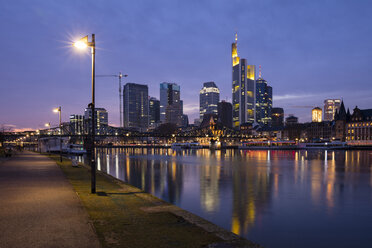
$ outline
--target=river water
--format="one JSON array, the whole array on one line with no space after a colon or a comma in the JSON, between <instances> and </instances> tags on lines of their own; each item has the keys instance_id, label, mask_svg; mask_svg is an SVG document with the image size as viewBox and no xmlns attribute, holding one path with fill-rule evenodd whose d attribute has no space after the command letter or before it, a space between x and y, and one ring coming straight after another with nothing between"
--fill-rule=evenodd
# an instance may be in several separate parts
<instances>
[{"instance_id":1,"label":"river water","mask_svg":"<svg viewBox=\"0 0 372 248\"><path fill-rule=\"evenodd\" d=\"M207 149L174 151L170 149L111 148L112 149L97 149L97 168L117 178L202 217L226 229L269 248L274 247L372 247L372 151L255 151L223 150L211 151Z\"/></svg>"}]
</instances>

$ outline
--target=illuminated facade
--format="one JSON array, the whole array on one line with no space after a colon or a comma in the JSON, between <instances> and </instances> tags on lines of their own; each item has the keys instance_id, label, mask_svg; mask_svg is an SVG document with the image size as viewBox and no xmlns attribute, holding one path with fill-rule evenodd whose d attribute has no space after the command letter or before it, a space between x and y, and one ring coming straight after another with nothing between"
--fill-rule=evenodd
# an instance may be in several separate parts
<instances>
[{"instance_id":1,"label":"illuminated facade","mask_svg":"<svg viewBox=\"0 0 372 248\"><path fill-rule=\"evenodd\" d=\"M149 113L148 86L139 84L132 83L128 83L124 85L123 96L123 112L124 128L132 128L142 130L146 130L148 127L149 117Z\"/></svg>"},{"instance_id":2,"label":"illuminated facade","mask_svg":"<svg viewBox=\"0 0 372 248\"><path fill-rule=\"evenodd\" d=\"M168 83L164 82L160 84L160 121L163 123L173 123L179 126L183 125L182 124L182 113L183 115L182 103L180 99L180 86L174 83Z\"/></svg>"},{"instance_id":3,"label":"illuminated facade","mask_svg":"<svg viewBox=\"0 0 372 248\"><path fill-rule=\"evenodd\" d=\"M336 111L340 108L341 104L341 100L339 99L327 99L325 100L324 101L324 121L333 121Z\"/></svg>"},{"instance_id":4,"label":"illuminated facade","mask_svg":"<svg viewBox=\"0 0 372 248\"><path fill-rule=\"evenodd\" d=\"M214 82L207 82L203 84L203 88L200 91L200 118L202 121L204 114L217 114L218 110L217 111L218 104L220 97L220 92L218 88Z\"/></svg>"},{"instance_id":5,"label":"illuminated facade","mask_svg":"<svg viewBox=\"0 0 372 248\"><path fill-rule=\"evenodd\" d=\"M240 125L244 123L253 123L255 119L254 113L255 107L255 65L248 65L246 59L241 59L238 57L237 44L237 35L235 41L232 45L232 94L233 116L233 127L238 129Z\"/></svg>"},{"instance_id":6,"label":"illuminated facade","mask_svg":"<svg viewBox=\"0 0 372 248\"><path fill-rule=\"evenodd\" d=\"M312 122L322 122L322 109L318 107L316 107L312 109Z\"/></svg>"},{"instance_id":7,"label":"illuminated facade","mask_svg":"<svg viewBox=\"0 0 372 248\"><path fill-rule=\"evenodd\" d=\"M350 142L351 143L357 143L361 145L366 144L371 145L372 143L372 109L368 109L362 110L357 107L355 107L349 121L346 125L346 141Z\"/></svg>"},{"instance_id":8,"label":"illuminated facade","mask_svg":"<svg viewBox=\"0 0 372 248\"><path fill-rule=\"evenodd\" d=\"M271 118L272 104L272 87L268 86L267 81L262 78L261 75L261 71L260 69L260 74L258 79L256 81L256 106L255 110L256 118L256 122L264 126L267 125L271 125L272 117Z\"/></svg>"}]
</instances>

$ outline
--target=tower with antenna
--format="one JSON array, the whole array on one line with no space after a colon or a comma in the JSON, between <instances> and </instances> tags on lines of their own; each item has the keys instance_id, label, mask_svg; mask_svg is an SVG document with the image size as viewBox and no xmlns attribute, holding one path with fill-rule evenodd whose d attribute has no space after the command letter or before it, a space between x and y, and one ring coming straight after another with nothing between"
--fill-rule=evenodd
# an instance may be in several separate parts
<instances>
[{"instance_id":1,"label":"tower with antenna","mask_svg":"<svg viewBox=\"0 0 372 248\"><path fill-rule=\"evenodd\" d=\"M232 44L231 49L232 63L232 86L233 126L235 128L239 128L241 124L249 123L253 123L255 119L255 78L256 80L255 66L248 64L246 59L243 59L238 56L237 41L237 34L236 32L234 41Z\"/></svg>"}]
</instances>

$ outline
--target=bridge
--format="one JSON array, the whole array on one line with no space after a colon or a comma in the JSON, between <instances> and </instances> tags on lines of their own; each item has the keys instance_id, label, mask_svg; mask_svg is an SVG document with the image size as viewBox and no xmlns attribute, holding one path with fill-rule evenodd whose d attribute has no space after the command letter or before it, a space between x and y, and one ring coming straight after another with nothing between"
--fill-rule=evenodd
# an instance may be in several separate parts
<instances>
[{"instance_id":1,"label":"bridge","mask_svg":"<svg viewBox=\"0 0 372 248\"><path fill-rule=\"evenodd\" d=\"M129 144L138 143L149 144L183 142L189 142L196 141L202 144L207 144L213 142L222 142L234 144L243 140L247 140L252 138L252 136L244 132L226 127L211 120L208 124L198 128L192 128L184 130L178 129L177 131L170 133L152 131L154 132L141 132L108 126L99 128L96 132L96 143L102 145L111 143L116 144ZM4 132L0 133L0 143L14 143L31 144L36 145L40 139L50 138L65 137L72 143L85 143L90 137L89 132L81 133L77 133L71 130L68 125L63 125L61 131L58 127L41 130L20 132Z\"/></svg>"}]
</instances>

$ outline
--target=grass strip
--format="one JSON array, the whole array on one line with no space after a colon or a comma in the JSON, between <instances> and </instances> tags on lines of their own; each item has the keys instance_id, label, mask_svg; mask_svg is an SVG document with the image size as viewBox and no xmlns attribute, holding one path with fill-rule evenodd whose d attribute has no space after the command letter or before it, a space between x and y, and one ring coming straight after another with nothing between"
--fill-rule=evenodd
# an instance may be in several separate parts
<instances>
[{"instance_id":1,"label":"grass strip","mask_svg":"<svg viewBox=\"0 0 372 248\"><path fill-rule=\"evenodd\" d=\"M96 182L97 194L90 194L91 181L90 176L90 169L86 166L72 167L71 160L64 158L62 164L59 160L59 156L48 154L60 167L72 185L89 215L93 223L99 239L103 247L185 247L189 248L194 247L261 247L247 240L238 237L228 241L224 240L215 233L194 224L171 211L167 211L167 208L171 209L176 208L180 211L187 212L144 192L137 188L113 178L101 172L97 172Z\"/></svg>"}]
</instances>

